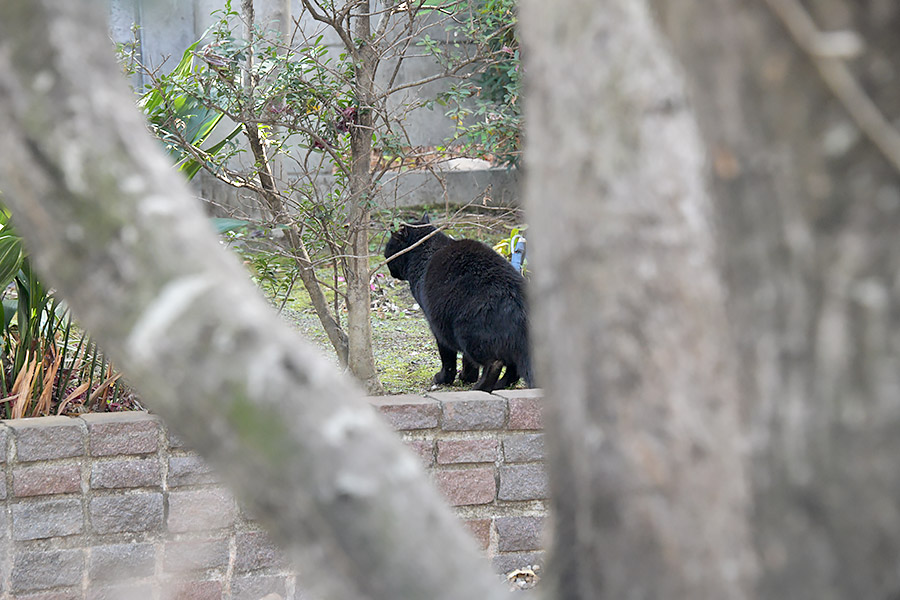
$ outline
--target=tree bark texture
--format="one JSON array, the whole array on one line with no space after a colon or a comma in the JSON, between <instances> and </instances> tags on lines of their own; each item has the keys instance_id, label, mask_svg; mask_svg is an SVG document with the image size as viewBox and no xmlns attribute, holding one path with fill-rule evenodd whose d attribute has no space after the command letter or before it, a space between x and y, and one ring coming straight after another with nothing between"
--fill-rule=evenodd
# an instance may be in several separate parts
<instances>
[{"instance_id":1,"label":"tree bark texture","mask_svg":"<svg viewBox=\"0 0 900 600\"><path fill-rule=\"evenodd\" d=\"M900 177L872 142L864 136L847 109L822 80L836 67L824 58L818 69L770 8L774 3L730 0L657 0L659 15L686 69L699 123L712 159L716 214L720 229L718 248L729 292L728 319L734 332L740 368L741 410L752 448L753 532L761 570L758 595L768 599L900 598L900 468L900 252ZM862 55L846 64L890 123L897 121L900 92L900 53L896 33L900 28L900 6L896 2L826 0L801 3L821 31L853 29L866 41Z\"/></svg>"},{"instance_id":2,"label":"tree bark texture","mask_svg":"<svg viewBox=\"0 0 900 600\"><path fill-rule=\"evenodd\" d=\"M68 300L75 315L118 363L149 405L222 473L244 506L267 526L275 540L288 547L313 597L400 599L498 598L506 594L464 530L427 480L418 462L361 398L360 391L312 348L286 329L254 288L237 260L224 251L187 187L149 135L115 63L105 30L102 2L11 0L0 3L0 187L39 272Z\"/></svg>"},{"instance_id":3,"label":"tree bark texture","mask_svg":"<svg viewBox=\"0 0 900 600\"><path fill-rule=\"evenodd\" d=\"M354 82L357 104L356 121L350 130L351 169L350 174L349 245L347 293L347 331L349 354L348 362L350 370L366 387L370 393L379 393L383 391L375 366L372 345L369 252L369 231L373 188L371 170L374 96L375 90L374 80L377 57L371 45L372 37L369 1L356 2L352 18L354 39L358 41L356 70Z\"/></svg>"},{"instance_id":4,"label":"tree bark texture","mask_svg":"<svg viewBox=\"0 0 900 600\"><path fill-rule=\"evenodd\" d=\"M554 523L551 593L558 599L643 598L741 599L751 597L755 565L747 524L751 508L742 455L737 378L725 312L725 291L717 270L710 198L705 187L703 146L686 98L683 81L643 0L573 0L564 7L539 0L523 1L521 22L526 62L526 204L529 222L532 320L538 380L552 400L546 408Z\"/></svg>"}]
</instances>

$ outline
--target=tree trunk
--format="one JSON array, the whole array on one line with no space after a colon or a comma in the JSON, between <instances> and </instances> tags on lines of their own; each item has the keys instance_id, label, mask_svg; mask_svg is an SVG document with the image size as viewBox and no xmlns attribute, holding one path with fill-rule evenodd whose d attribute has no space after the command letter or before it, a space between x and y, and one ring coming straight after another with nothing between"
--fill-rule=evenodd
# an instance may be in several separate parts
<instances>
[{"instance_id":1,"label":"tree trunk","mask_svg":"<svg viewBox=\"0 0 900 600\"><path fill-rule=\"evenodd\" d=\"M897 115L900 9L896 2L830 0L812 3L812 22L824 30L852 29L862 34L866 50L851 63L805 53L775 14L791 18L796 33L803 8L785 0L750 3L727 0L657 0L662 21L687 69L704 139L712 150L721 250L729 292L728 319L736 333L740 372L741 405L752 446L753 527L761 568L760 597L793 599L896 598L900 593L900 504L900 367L900 243L900 177L873 142L865 138L864 99L841 88L835 91L849 103L843 105L825 82L850 85L845 76L834 76L847 68L889 118L876 136L886 134Z\"/></svg>"},{"instance_id":2,"label":"tree trunk","mask_svg":"<svg viewBox=\"0 0 900 600\"><path fill-rule=\"evenodd\" d=\"M260 184L265 205L275 223L285 227L285 236L280 245L294 260L300 278L309 296L315 312L342 366L347 366L349 347L347 334L343 331L330 309L315 271L312 261L295 220L291 218L278 194L271 171L271 166L255 124L247 123L244 127L251 150L256 160Z\"/></svg>"},{"instance_id":3,"label":"tree trunk","mask_svg":"<svg viewBox=\"0 0 900 600\"><path fill-rule=\"evenodd\" d=\"M878 107L892 107L899 92L897 35L900 7L886 2L817 2L811 20L794 0L742 3L735 0L654 0L662 23L686 68L688 86L710 160L714 203L695 202L703 193L683 184L700 173L700 163L676 159L697 144L692 131L673 136L671 126L683 111L681 100L666 101L667 77L636 62L653 44L629 26L647 20L634 3L615 3L601 16L586 3L575 10L540 12L526 3L522 21L530 38L528 198L532 225L536 351L552 368L538 374L558 404L550 413L554 464L551 472L558 518L556 586L562 597L729 597L743 593L768 598L896 598L900 592L896 558L900 553L900 474L894 465L900 450L900 341L898 337L900 250L895 238L900 226L896 134ZM810 23L826 30L849 28L861 31L869 49L848 68L832 38L809 34ZM709 445L722 471L704 486L705 452L687 457L682 441L706 425L715 427ZM701 521L745 530L712 538ZM718 559L698 570L697 549L707 545ZM727 294L703 283L718 265ZM690 528L678 509L692 505L701 522ZM744 460L745 493L733 478L741 472L740 444L751 450ZM558 62L543 62L542 39L558 50ZM577 425L578 420L589 424L579 455ZM717 225L714 238L705 226L684 228L705 218ZM539 153L558 139L566 141L558 153ZM711 396L724 402L717 415L708 409ZM724 376L714 375L715 355L724 360ZM681 199L681 209L666 208L665 197ZM673 482L694 494L667 493ZM641 418L665 402L655 418ZM668 515L663 526L654 525L657 516Z\"/></svg>"},{"instance_id":4,"label":"tree trunk","mask_svg":"<svg viewBox=\"0 0 900 600\"><path fill-rule=\"evenodd\" d=\"M357 102L356 122L350 129L351 157L349 227L349 249L347 285L347 330L349 346L349 367L354 376L365 385L369 393L381 393L383 390L375 368L372 345L369 247L370 208L373 190L371 175L374 91L374 83L376 56L371 46L370 3L366 0L356 4L354 35L359 43L354 85Z\"/></svg>"},{"instance_id":5,"label":"tree trunk","mask_svg":"<svg viewBox=\"0 0 900 600\"><path fill-rule=\"evenodd\" d=\"M243 505L266 526L276 541L288 547L306 591L324 599L399 599L504 598L506 594L454 514L437 495L418 462L362 399L359 391L310 346L291 333L260 296L235 258L222 249L201 209L146 129L111 54L101 4L44 0L8 0L0 4L0 187L39 272L65 297L80 322L115 360L148 404L221 472Z\"/></svg>"},{"instance_id":6,"label":"tree trunk","mask_svg":"<svg viewBox=\"0 0 900 600\"><path fill-rule=\"evenodd\" d=\"M599 8L595 0L573 0L566 5L530 0L521 5L526 81L526 190L532 277L529 289L538 379L551 401L546 408L554 523L551 590L557 599L640 598L746 599L752 595L754 564L747 521L750 504L741 452L736 371L725 311L725 293L716 268L711 205L703 180L704 153L681 79L643 0L613 0Z\"/></svg>"}]
</instances>

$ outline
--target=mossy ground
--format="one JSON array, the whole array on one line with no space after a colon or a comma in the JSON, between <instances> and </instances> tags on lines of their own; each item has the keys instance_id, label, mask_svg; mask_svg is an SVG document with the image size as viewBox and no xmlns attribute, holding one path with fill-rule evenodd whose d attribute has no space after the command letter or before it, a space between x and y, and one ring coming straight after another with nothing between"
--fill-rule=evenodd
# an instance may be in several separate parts
<instances>
[{"instance_id":1,"label":"mossy ground","mask_svg":"<svg viewBox=\"0 0 900 600\"><path fill-rule=\"evenodd\" d=\"M422 393L430 389L433 375L441 367L434 340L426 321L411 294L407 283L393 279L383 265L375 277L373 293L372 325L373 349L376 365L386 394ZM279 275L275 267L270 285L262 285L263 289L276 306L280 307L284 318L330 357L335 357L334 352L310 303L309 298L299 281L287 292L287 286L282 284L278 290ZM513 211L487 211L474 209L454 214L448 234L456 238L464 237L478 239L490 245L508 236L511 229L520 224L520 215ZM380 263L387 232L377 232L372 237L372 267ZM402 221L422 216L423 208L399 215ZM457 380L449 389L469 389L472 384L463 384ZM328 282L333 274L325 268L319 275ZM441 219L445 216L434 210L429 210L432 220ZM346 311L341 309L342 324L346 317Z\"/></svg>"}]
</instances>

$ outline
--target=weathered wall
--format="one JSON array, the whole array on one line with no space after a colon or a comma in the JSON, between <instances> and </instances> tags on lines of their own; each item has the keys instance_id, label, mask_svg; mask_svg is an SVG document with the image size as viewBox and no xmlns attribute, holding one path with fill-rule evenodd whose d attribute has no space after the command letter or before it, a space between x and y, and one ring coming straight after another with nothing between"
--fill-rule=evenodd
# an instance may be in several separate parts
<instances>
[{"instance_id":1,"label":"weathered wall","mask_svg":"<svg viewBox=\"0 0 900 600\"><path fill-rule=\"evenodd\" d=\"M187 598L257 600L272 592L285 599L300 599L302 585L282 562L278 552L200 458L169 435L163 421L142 412L0 421L0 574L0 598L151 599ZM492 393L456 392L372 398L371 403L386 417L434 475L435 481L479 541L499 573L542 561L540 534L546 512L546 483L538 390L517 390Z\"/></svg>"}]
</instances>

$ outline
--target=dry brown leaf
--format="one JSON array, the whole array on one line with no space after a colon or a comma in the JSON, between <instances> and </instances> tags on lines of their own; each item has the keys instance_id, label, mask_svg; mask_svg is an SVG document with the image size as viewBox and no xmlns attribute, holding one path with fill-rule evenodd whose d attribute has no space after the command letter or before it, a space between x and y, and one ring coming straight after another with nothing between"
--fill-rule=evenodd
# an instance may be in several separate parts
<instances>
[{"instance_id":1,"label":"dry brown leaf","mask_svg":"<svg viewBox=\"0 0 900 600\"><path fill-rule=\"evenodd\" d=\"M87 404L91 404L106 390L122 376L118 373L111 377L110 377L100 384L89 397Z\"/></svg>"},{"instance_id":2,"label":"dry brown leaf","mask_svg":"<svg viewBox=\"0 0 900 600\"><path fill-rule=\"evenodd\" d=\"M39 399L32 412L32 416L43 416L49 414L51 407L53 389L53 385L62 360L62 354L57 352L55 348L51 346L49 349L48 356L50 363L46 369L43 379L43 385Z\"/></svg>"},{"instance_id":3,"label":"dry brown leaf","mask_svg":"<svg viewBox=\"0 0 900 600\"><path fill-rule=\"evenodd\" d=\"M90 381L84 382L74 389L63 401L60 405L56 415L61 415L68 404L88 390L90 386Z\"/></svg>"},{"instance_id":4,"label":"dry brown leaf","mask_svg":"<svg viewBox=\"0 0 900 600\"><path fill-rule=\"evenodd\" d=\"M34 382L34 378L40 363L36 358L28 360L26 354L26 362L20 370L11 389L12 394L17 395L17 400L13 406L11 418L15 419L24 417L27 410L31 403L31 396Z\"/></svg>"}]
</instances>

